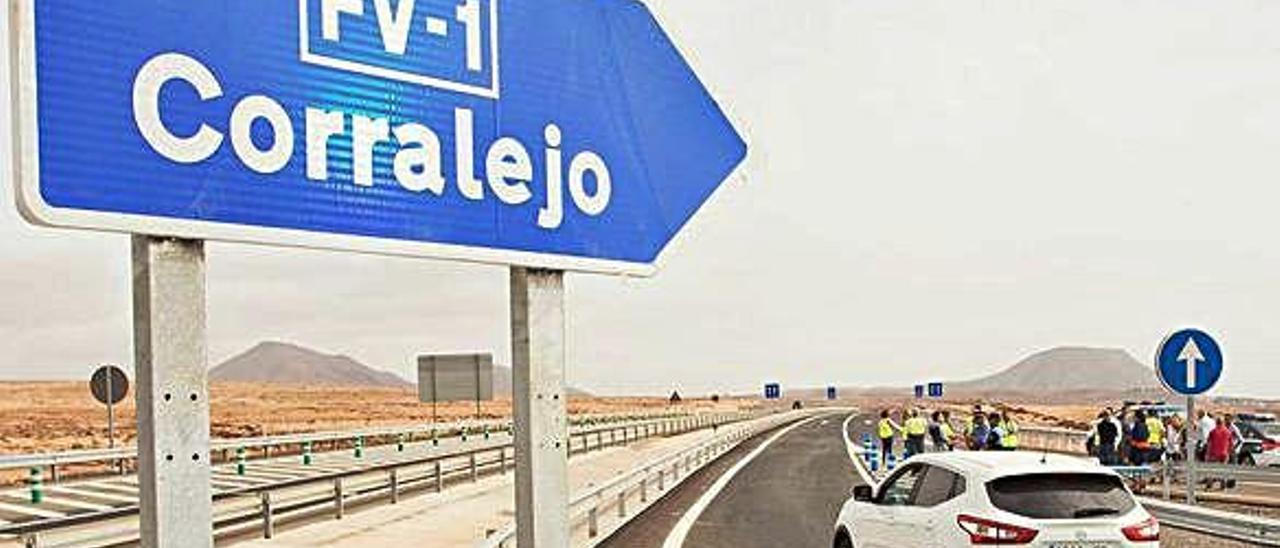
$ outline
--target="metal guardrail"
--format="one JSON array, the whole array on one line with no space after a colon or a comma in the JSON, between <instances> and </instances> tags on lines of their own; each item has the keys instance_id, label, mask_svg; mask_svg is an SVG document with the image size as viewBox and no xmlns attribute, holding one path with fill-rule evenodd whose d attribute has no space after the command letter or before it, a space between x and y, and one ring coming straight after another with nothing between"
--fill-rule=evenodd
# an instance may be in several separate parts
<instances>
[{"instance_id":1,"label":"metal guardrail","mask_svg":"<svg viewBox=\"0 0 1280 548\"><path fill-rule=\"evenodd\" d=\"M410 440L435 434L446 435L465 431L478 434L487 429L510 431L510 420L481 420L422 425L378 427L355 430L289 434L265 437L216 439L211 441L211 453L228 452L239 448L262 449L265 456L270 456L270 448L298 446L308 442L319 444L352 441L358 439L393 439L403 434ZM113 449L97 449L21 455L0 455L0 471L35 468L49 468L54 482L59 480L58 468L73 465L135 461L137 454L136 446L126 446ZM682 414L665 411L656 413L629 413L582 415L570 418L572 425L587 425L632 420L648 420L679 416Z\"/></svg>"},{"instance_id":2,"label":"metal guardrail","mask_svg":"<svg viewBox=\"0 0 1280 548\"><path fill-rule=\"evenodd\" d=\"M1261 546L1280 546L1280 520L1175 503L1144 497L1141 502L1162 524L1176 528L1194 531L1220 538L1225 538Z\"/></svg>"},{"instance_id":3,"label":"metal guardrail","mask_svg":"<svg viewBox=\"0 0 1280 548\"><path fill-rule=\"evenodd\" d=\"M637 516L671 490L703 467L734 448L743 441L780 425L813 415L820 409L788 412L764 418L729 430L689 448L655 459L572 498L569 504L570 529L578 534L573 537L585 537L586 545L593 546L601 539L605 538ZM508 548L514 545L516 538L516 525L512 523L490 534L476 545L480 548ZM611 511L617 516L607 526L601 526Z\"/></svg>"},{"instance_id":4,"label":"metal guardrail","mask_svg":"<svg viewBox=\"0 0 1280 548\"><path fill-rule=\"evenodd\" d=\"M392 460L348 470L313 475L214 493L215 502L255 496L261 502L253 508L219 515L214 525L217 536L239 535L260 525L263 537L273 536L276 523L283 519L299 518L319 512L331 511L340 518L347 507L385 497L392 503L397 502L402 492L415 489L433 489L438 492L459 477L473 481L485 473L503 473L514 466L514 447L511 441L481 442L473 447L441 454ZM572 432L569 436L584 440L577 453L653 436L674 434L746 420L756 415L740 412L666 418L601 426ZM0 527L0 535L20 536L28 546L46 546L40 541L43 533L136 515L140 509L136 504L107 510L72 515L62 518ZM331 483L333 489L323 495L305 494L291 499L273 496L282 491ZM108 533L100 539L103 544L112 545L130 541L122 536L136 539L136 529ZM573 453L571 443L566 449Z\"/></svg>"}]
</instances>

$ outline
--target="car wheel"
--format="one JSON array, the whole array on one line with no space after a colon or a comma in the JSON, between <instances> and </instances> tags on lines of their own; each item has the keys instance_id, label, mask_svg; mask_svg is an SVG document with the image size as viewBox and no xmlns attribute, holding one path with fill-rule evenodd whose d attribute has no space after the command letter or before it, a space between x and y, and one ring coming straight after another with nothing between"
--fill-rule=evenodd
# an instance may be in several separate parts
<instances>
[{"instance_id":1,"label":"car wheel","mask_svg":"<svg viewBox=\"0 0 1280 548\"><path fill-rule=\"evenodd\" d=\"M836 537L833 543L833 548L853 548L853 544L851 539L847 533L842 530Z\"/></svg>"}]
</instances>

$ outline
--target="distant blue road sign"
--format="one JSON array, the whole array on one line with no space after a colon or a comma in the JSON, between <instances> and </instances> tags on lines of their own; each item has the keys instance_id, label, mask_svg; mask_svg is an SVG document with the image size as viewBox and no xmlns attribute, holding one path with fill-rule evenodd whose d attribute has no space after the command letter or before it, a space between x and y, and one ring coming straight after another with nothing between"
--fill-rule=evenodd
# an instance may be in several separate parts
<instances>
[{"instance_id":1,"label":"distant blue road sign","mask_svg":"<svg viewBox=\"0 0 1280 548\"><path fill-rule=\"evenodd\" d=\"M925 396L925 385L915 385L914 390L914 394L916 399L923 399Z\"/></svg>"},{"instance_id":2,"label":"distant blue road sign","mask_svg":"<svg viewBox=\"0 0 1280 548\"><path fill-rule=\"evenodd\" d=\"M777 383L769 383L764 386L764 395L765 399L772 400L781 399L781 386Z\"/></svg>"},{"instance_id":3,"label":"distant blue road sign","mask_svg":"<svg viewBox=\"0 0 1280 548\"><path fill-rule=\"evenodd\" d=\"M10 0L12 66L20 210L32 222L56 226L444 258L573 270L649 274L662 250L745 157L746 144L642 2L631 0L588 2L572 0L197 0L159 3L153 0Z\"/></svg>"},{"instance_id":4,"label":"distant blue road sign","mask_svg":"<svg viewBox=\"0 0 1280 548\"><path fill-rule=\"evenodd\" d=\"M944 394L943 383L937 382L929 383L927 389L929 398L942 398Z\"/></svg>"},{"instance_id":5,"label":"distant blue road sign","mask_svg":"<svg viewBox=\"0 0 1280 548\"><path fill-rule=\"evenodd\" d=\"M837 388L833 386L831 387L827 387L826 392L826 400L837 400Z\"/></svg>"},{"instance_id":6,"label":"distant blue road sign","mask_svg":"<svg viewBox=\"0 0 1280 548\"><path fill-rule=\"evenodd\" d=\"M1195 329L1185 329L1169 336L1161 344L1157 352L1156 367L1158 377L1164 385L1174 392L1185 395L1195 395L1202 394L1209 390L1219 381L1223 367L1223 356L1218 344L1208 333Z\"/></svg>"}]
</instances>

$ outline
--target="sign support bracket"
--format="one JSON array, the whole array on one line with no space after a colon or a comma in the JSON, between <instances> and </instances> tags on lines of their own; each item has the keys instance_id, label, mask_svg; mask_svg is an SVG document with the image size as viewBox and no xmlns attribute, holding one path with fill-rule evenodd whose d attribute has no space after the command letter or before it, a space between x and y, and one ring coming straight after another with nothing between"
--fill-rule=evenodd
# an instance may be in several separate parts
<instances>
[{"instance_id":1,"label":"sign support bracket","mask_svg":"<svg viewBox=\"0 0 1280 548\"><path fill-rule=\"evenodd\" d=\"M561 548L569 545L567 451L567 417L566 413L564 271L511 267L510 272L510 309L511 317L516 463L516 500L517 544L527 547Z\"/></svg>"},{"instance_id":2,"label":"sign support bracket","mask_svg":"<svg viewBox=\"0 0 1280 548\"><path fill-rule=\"evenodd\" d=\"M134 235L132 242L133 295L133 327L137 386L138 464L140 491L141 545L145 548L196 548L213 546L209 400L207 382L207 353L204 241Z\"/></svg>"}]
</instances>

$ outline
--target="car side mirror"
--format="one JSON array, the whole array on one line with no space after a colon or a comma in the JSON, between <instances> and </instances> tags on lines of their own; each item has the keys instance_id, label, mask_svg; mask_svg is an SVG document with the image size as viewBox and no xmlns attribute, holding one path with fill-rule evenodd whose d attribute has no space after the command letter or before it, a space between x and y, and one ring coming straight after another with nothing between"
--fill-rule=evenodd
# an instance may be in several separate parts
<instances>
[{"instance_id":1,"label":"car side mirror","mask_svg":"<svg viewBox=\"0 0 1280 548\"><path fill-rule=\"evenodd\" d=\"M872 502L874 497L874 491L872 487L867 485L857 485L852 490L853 499L860 502Z\"/></svg>"}]
</instances>

